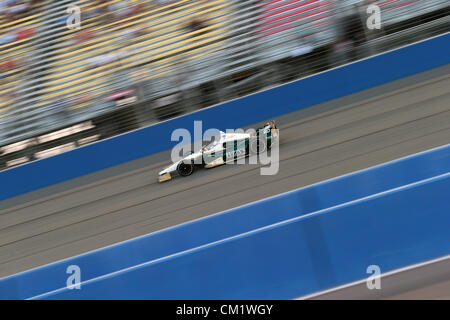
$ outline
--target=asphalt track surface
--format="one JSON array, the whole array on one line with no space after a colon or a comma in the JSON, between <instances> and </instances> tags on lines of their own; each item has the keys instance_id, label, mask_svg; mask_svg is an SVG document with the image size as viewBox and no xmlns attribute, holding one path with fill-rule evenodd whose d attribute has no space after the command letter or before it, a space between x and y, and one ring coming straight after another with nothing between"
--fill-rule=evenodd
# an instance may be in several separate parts
<instances>
[{"instance_id":1,"label":"asphalt track surface","mask_svg":"<svg viewBox=\"0 0 450 320\"><path fill-rule=\"evenodd\" d=\"M280 169L277 175L261 176L259 165L228 165L207 170L200 170L186 178L179 177L162 184L156 182L157 172L168 163L170 151L164 152L42 189L0 202L0 277L9 275L188 221L310 184L446 144L450 143L450 65L436 69L319 105L276 118L280 131Z\"/></svg>"}]
</instances>

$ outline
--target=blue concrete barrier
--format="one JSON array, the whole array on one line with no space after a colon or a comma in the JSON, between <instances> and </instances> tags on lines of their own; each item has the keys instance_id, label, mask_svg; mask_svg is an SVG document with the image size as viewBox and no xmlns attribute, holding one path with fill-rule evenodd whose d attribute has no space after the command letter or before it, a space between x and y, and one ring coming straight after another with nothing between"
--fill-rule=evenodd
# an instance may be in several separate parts
<instances>
[{"instance_id":1,"label":"blue concrete barrier","mask_svg":"<svg viewBox=\"0 0 450 320\"><path fill-rule=\"evenodd\" d=\"M300 217L285 221L184 252L81 283L81 290L64 288L38 298L45 299L290 299L368 277L367 266L378 265L383 272L450 254L450 234L447 229L450 224L450 200L447 193L450 188L450 172L427 180Z\"/></svg>"},{"instance_id":2,"label":"blue concrete barrier","mask_svg":"<svg viewBox=\"0 0 450 320\"><path fill-rule=\"evenodd\" d=\"M81 267L83 280L89 280L122 269L193 248L288 219L341 204L442 174L450 171L450 145L447 145L360 171L319 183L211 216L118 244L9 277L0 280L0 299L24 299L64 287L68 276L65 269L72 264Z\"/></svg>"},{"instance_id":3,"label":"blue concrete barrier","mask_svg":"<svg viewBox=\"0 0 450 320\"><path fill-rule=\"evenodd\" d=\"M450 33L441 36L322 73L233 101L209 108L187 115L73 150L59 155L0 172L0 186L9 186L0 188L0 200L5 199L114 166L162 151L167 150L174 146L175 142L170 141L172 131L177 128L186 128L193 134L193 120L203 120L203 128L216 128L224 130L228 128L238 128L331 100L408 76L448 64L450 60L447 50L450 44Z\"/></svg>"}]
</instances>

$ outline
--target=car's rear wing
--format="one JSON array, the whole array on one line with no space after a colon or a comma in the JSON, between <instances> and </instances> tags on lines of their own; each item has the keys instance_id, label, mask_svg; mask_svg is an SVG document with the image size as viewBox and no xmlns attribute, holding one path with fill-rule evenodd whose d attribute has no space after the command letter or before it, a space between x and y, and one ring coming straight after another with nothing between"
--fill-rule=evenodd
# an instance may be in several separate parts
<instances>
[{"instance_id":1,"label":"car's rear wing","mask_svg":"<svg viewBox=\"0 0 450 320\"><path fill-rule=\"evenodd\" d=\"M271 121L266 122L264 126L257 129L257 132L264 131L262 130L269 129L277 129L276 125L274 120L269 120Z\"/></svg>"}]
</instances>

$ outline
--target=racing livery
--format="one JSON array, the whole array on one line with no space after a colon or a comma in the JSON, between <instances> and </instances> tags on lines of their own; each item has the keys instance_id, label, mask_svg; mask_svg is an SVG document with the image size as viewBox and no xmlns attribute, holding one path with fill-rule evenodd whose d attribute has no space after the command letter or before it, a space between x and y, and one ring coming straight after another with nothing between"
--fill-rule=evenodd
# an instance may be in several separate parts
<instances>
[{"instance_id":1,"label":"racing livery","mask_svg":"<svg viewBox=\"0 0 450 320\"><path fill-rule=\"evenodd\" d=\"M259 154L265 152L271 148L278 135L277 129L274 120L266 123L264 127L257 129L256 133L227 133L220 131L220 136L214 141L207 145L203 146L201 150L191 154L176 162L167 167L159 173L158 181L163 182L172 179L175 175L186 176L191 175L197 167L211 168L225 164L248 156L254 154Z\"/></svg>"}]
</instances>

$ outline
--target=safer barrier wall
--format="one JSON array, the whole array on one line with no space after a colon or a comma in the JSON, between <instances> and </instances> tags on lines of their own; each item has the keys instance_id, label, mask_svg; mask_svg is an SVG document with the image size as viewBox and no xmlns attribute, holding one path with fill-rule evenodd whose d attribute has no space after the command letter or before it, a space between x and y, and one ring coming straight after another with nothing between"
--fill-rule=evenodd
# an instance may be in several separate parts
<instances>
[{"instance_id":1,"label":"safer barrier wall","mask_svg":"<svg viewBox=\"0 0 450 320\"><path fill-rule=\"evenodd\" d=\"M275 88L257 93L243 98L219 105L126 134L89 145L52 157L0 172L0 200L8 198L136 159L174 147L175 142L170 141L171 133L175 128L187 128L193 135L193 120L203 120L203 128L212 128L225 129L242 127L277 116L321 103L431 69L445 65L450 62L448 51L450 44L450 33L412 45L331 70Z\"/></svg>"},{"instance_id":2,"label":"safer barrier wall","mask_svg":"<svg viewBox=\"0 0 450 320\"><path fill-rule=\"evenodd\" d=\"M301 217L286 221L185 252L82 283L80 290L65 288L41 297L52 299L290 299L368 277L367 266L378 265L383 272L442 256L450 253L450 234L447 229L450 224L450 201L448 194L450 187L450 172L428 180Z\"/></svg>"},{"instance_id":3,"label":"safer barrier wall","mask_svg":"<svg viewBox=\"0 0 450 320\"><path fill-rule=\"evenodd\" d=\"M81 267L83 281L91 279L126 268L233 236L288 219L334 206L445 173L450 171L450 145L447 145L380 165L309 186L198 220L118 244L9 277L0 280L0 299L24 299L65 287L68 275L65 270L72 264Z\"/></svg>"}]
</instances>

